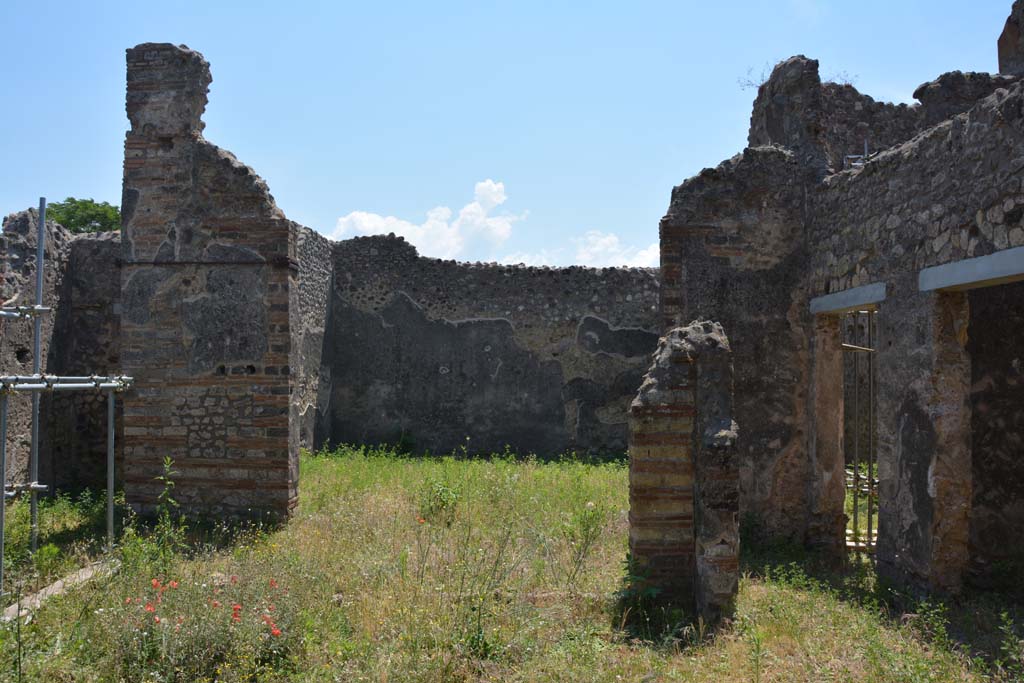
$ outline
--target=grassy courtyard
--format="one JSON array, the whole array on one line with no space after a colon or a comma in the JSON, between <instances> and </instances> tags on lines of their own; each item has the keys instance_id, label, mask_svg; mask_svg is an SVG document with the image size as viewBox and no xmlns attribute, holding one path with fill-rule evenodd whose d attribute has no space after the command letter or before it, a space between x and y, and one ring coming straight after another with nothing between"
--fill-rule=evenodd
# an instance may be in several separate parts
<instances>
[{"instance_id":1,"label":"grassy courtyard","mask_svg":"<svg viewBox=\"0 0 1024 683\"><path fill-rule=\"evenodd\" d=\"M1024 675L1019 614L993 598L968 603L891 606L894 596L877 585L865 565L838 572L817 568L815 560L781 548L753 548L746 552L736 620L715 636L666 614L649 614L623 586L627 541L627 472L624 464L403 458L388 452L344 448L303 458L300 506L293 520L281 530L188 529L177 522L169 500L165 519L154 528L128 522L116 572L50 601L33 616L0 625L0 679L43 681L838 681L1010 681ZM95 531L95 500L64 502L68 540L54 537L51 564L62 570L97 552L72 541L75 518L83 535ZM9 571L26 590L47 568L16 559ZM8 524L24 523L16 513Z\"/></svg>"}]
</instances>

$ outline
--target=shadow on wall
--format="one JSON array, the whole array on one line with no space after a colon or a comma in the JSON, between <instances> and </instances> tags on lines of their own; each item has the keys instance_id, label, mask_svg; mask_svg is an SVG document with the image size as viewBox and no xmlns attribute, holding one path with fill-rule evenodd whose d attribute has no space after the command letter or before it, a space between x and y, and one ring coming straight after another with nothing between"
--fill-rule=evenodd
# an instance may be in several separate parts
<instances>
[{"instance_id":1,"label":"shadow on wall","mask_svg":"<svg viewBox=\"0 0 1024 683\"><path fill-rule=\"evenodd\" d=\"M625 369L602 380L591 376L566 380L559 360L547 360L520 345L513 323L506 319L473 319L456 322L428 318L424 309L403 292L396 292L379 313L364 311L335 297L330 328L343 334L325 353L324 364L330 366L333 380L329 420L333 442L393 443L413 452L447 452L464 447L472 454L501 452L508 446L514 452L550 456L574 450L622 455L626 449L625 410L618 422L605 422L600 411L621 396L632 396L641 382L642 369ZM612 330L606 322L587 315L580 322L575 340L565 340L596 356L613 354L647 361L658 335L638 329ZM567 415L566 405L576 406L576 415Z\"/></svg>"}]
</instances>

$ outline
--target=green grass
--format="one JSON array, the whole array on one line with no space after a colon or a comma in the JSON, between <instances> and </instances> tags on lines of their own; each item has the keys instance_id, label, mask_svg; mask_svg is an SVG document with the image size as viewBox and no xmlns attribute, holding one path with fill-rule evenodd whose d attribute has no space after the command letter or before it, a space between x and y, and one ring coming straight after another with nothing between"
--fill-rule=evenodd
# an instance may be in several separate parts
<instances>
[{"instance_id":1,"label":"green grass","mask_svg":"<svg viewBox=\"0 0 1024 683\"><path fill-rule=\"evenodd\" d=\"M88 490L76 496L62 494L55 497L39 499L39 550L33 555L30 551L30 510L28 496L22 496L7 505L5 525L5 546L4 551L5 589L31 592L48 584L55 579L87 564L103 555L106 538L106 503L104 495L97 496ZM125 510L122 499L115 501L117 517L123 517Z\"/></svg>"},{"instance_id":2,"label":"green grass","mask_svg":"<svg viewBox=\"0 0 1024 683\"><path fill-rule=\"evenodd\" d=\"M848 537L852 540L867 541L868 537L868 513L870 504L871 520L871 526L870 533L872 540L877 538L878 520L877 487L874 491L874 495L869 499L866 491L861 490L855 500L853 488L846 487L844 511L847 517L847 531L853 533ZM859 463L859 483L862 489L867 487L868 475L866 463ZM850 467L847 470L848 474L854 468Z\"/></svg>"},{"instance_id":3,"label":"green grass","mask_svg":"<svg viewBox=\"0 0 1024 683\"><path fill-rule=\"evenodd\" d=\"M736 620L714 636L682 621L637 637L617 608L627 547L628 495L626 465L561 462L403 458L387 452L343 448L333 453L303 457L300 508L287 526L277 530L249 529L236 533L230 543L197 543L169 516L153 531L130 522L120 551L121 570L52 600L31 618L0 626L0 679L63 681L949 681L1012 680L1018 626L987 623L996 635L988 665L972 658L946 627L956 619L941 605L918 606L909 618L889 607L886 595L862 565L837 573L788 548L754 548L746 552Z\"/></svg>"}]
</instances>

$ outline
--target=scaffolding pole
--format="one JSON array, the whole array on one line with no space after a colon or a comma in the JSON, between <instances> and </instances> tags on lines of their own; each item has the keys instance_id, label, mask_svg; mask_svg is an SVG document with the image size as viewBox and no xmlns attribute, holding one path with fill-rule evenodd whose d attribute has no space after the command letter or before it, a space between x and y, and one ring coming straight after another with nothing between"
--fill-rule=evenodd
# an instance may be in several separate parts
<instances>
[{"instance_id":1,"label":"scaffolding pole","mask_svg":"<svg viewBox=\"0 0 1024 683\"><path fill-rule=\"evenodd\" d=\"M5 535L6 491L6 454L8 403L9 393L5 391L0 394L0 482L3 486L4 495L0 501L0 595L3 591L4 571L3 563Z\"/></svg>"},{"instance_id":2,"label":"scaffolding pole","mask_svg":"<svg viewBox=\"0 0 1024 683\"><path fill-rule=\"evenodd\" d=\"M0 307L0 319L33 319L33 373L29 375L0 375L0 483L3 493L0 503L0 596L4 588L3 560L5 544L6 499L15 495L19 491L28 491L30 498L30 552L35 553L38 547L38 493L49 490L47 486L39 483L40 417L40 396L41 392L70 391L104 391L107 395L107 507L106 514L107 548L112 550L114 543L115 415L115 394L127 390L134 378L126 376L70 376L48 375L41 373L42 315L51 312L51 308L43 305L46 229L46 198L40 199L37 235L35 306ZM29 483L7 486L7 430L9 399L15 392L29 392L32 396L31 447L29 465Z\"/></svg>"},{"instance_id":3,"label":"scaffolding pole","mask_svg":"<svg viewBox=\"0 0 1024 683\"><path fill-rule=\"evenodd\" d=\"M115 435L115 390L108 390L107 395L107 503L106 507L107 547L108 551L113 550L114 540L114 503L115 447L114 441Z\"/></svg>"},{"instance_id":4,"label":"scaffolding pole","mask_svg":"<svg viewBox=\"0 0 1024 683\"><path fill-rule=\"evenodd\" d=\"M46 198L41 196L39 203L39 211L37 227L37 240L35 305L39 307L43 306L44 265L46 233ZM35 391L32 395L32 415L30 469L29 476L30 484L37 485L39 476L39 421L40 395ZM38 546L38 492L34 486L30 490L30 551L35 554ZM41 370L41 316L33 316L33 374L39 374Z\"/></svg>"}]
</instances>

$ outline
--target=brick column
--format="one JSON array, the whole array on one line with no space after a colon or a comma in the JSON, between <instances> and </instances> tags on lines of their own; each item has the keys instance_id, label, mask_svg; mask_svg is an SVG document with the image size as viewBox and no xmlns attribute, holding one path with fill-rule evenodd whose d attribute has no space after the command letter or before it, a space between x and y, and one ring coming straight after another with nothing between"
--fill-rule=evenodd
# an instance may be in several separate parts
<instances>
[{"instance_id":1,"label":"brick column","mask_svg":"<svg viewBox=\"0 0 1024 683\"><path fill-rule=\"evenodd\" d=\"M201 117L210 80L209 65L197 51L169 44L143 44L127 51L127 111L131 124L125 143L122 249L122 365L136 383L124 399L125 490L128 502L141 511L152 507L161 488L154 478L160 473L163 457L170 456L178 473L174 494L186 512L232 516L260 514L285 515L297 500L297 446L289 443L289 397L291 386L289 313L294 295L294 227L279 210L261 178L231 155L203 139Z\"/></svg>"},{"instance_id":2,"label":"brick column","mask_svg":"<svg viewBox=\"0 0 1024 683\"><path fill-rule=\"evenodd\" d=\"M699 611L711 624L731 612L738 570L738 467L734 448L736 427L732 419L732 370L728 342L720 326L714 323L696 323L671 330L660 340L653 364L630 408L630 552L638 573L648 585L657 588L660 603L680 607L692 614Z\"/></svg>"}]
</instances>

